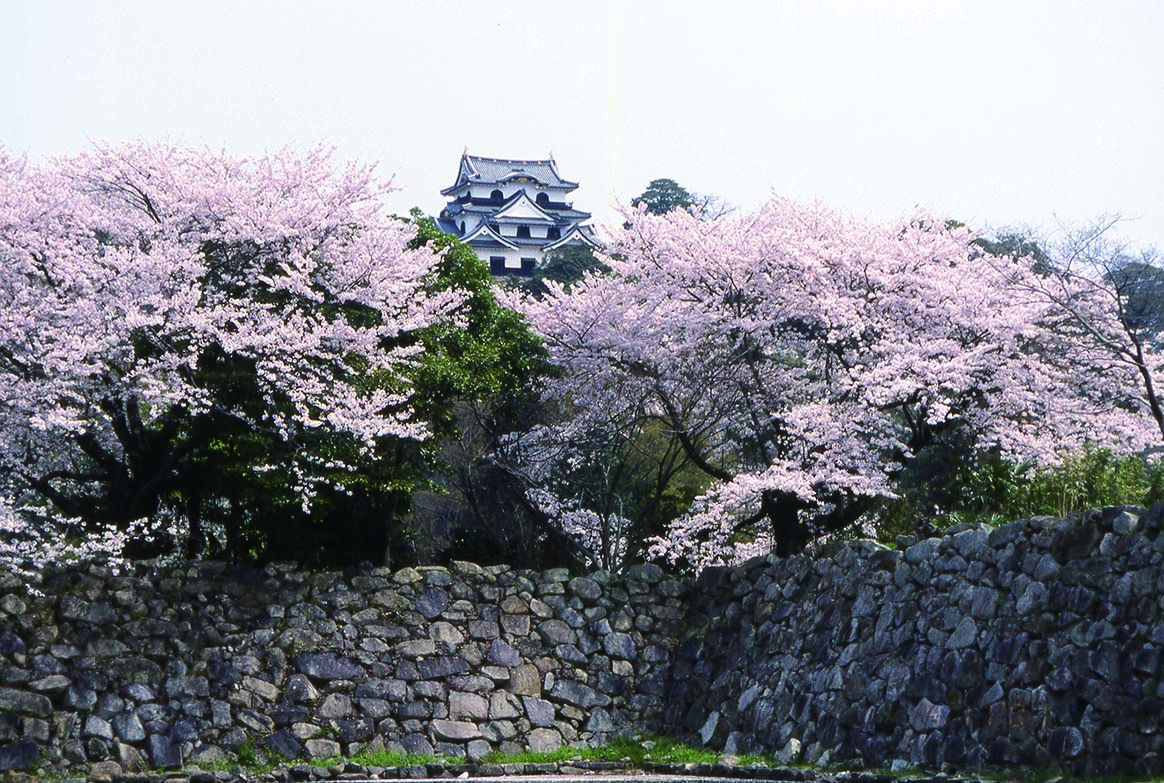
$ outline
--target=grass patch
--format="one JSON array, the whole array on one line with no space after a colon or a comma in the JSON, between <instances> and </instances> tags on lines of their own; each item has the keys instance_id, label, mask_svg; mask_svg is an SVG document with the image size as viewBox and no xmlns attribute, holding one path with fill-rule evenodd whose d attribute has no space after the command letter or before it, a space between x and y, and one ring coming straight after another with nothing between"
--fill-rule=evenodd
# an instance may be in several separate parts
<instances>
[{"instance_id":1,"label":"grass patch","mask_svg":"<svg viewBox=\"0 0 1164 783\"><path fill-rule=\"evenodd\" d=\"M626 762L637 765L645 762L667 764L684 764L715 763L721 756L717 752L689 747L669 738L657 737L634 738L617 738L602 746L596 747L563 747L553 751L537 753L529 752L510 754L495 752L486 755L483 760L487 763L504 764L525 764L558 763L570 761L593 761ZM776 766L772 759L758 755L738 756L741 766Z\"/></svg>"},{"instance_id":2,"label":"grass patch","mask_svg":"<svg viewBox=\"0 0 1164 783\"><path fill-rule=\"evenodd\" d=\"M380 751L359 753L349 758L350 762L361 766L395 768L399 767L418 766L440 763L440 759L433 755L410 753L405 753L384 750Z\"/></svg>"}]
</instances>

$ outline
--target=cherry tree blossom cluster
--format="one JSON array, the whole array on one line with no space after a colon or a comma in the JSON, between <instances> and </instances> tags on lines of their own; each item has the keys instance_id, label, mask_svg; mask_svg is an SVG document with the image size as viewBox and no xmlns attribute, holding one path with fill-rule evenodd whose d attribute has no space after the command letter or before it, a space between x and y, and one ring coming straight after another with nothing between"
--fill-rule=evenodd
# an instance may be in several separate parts
<instances>
[{"instance_id":1,"label":"cherry tree blossom cluster","mask_svg":"<svg viewBox=\"0 0 1164 783\"><path fill-rule=\"evenodd\" d=\"M426 288L425 277L438 261L434 249L408 247L416 231L384 214L381 201L387 187L368 166L339 166L325 150L242 159L210 151L138 144L98 149L39 166L0 153L0 476L3 492L17 507L29 501L54 504L59 513L124 529L131 521L156 515L165 487L185 460L206 446L215 422L230 422L282 444L277 460L254 469L285 471L308 503L315 484L328 474L352 468L343 457L303 447L310 438L332 433L357 444L356 453L371 457L382 438L424 439L427 429L415 418L405 370L416 358L416 331L451 317L459 296ZM16 525L11 509L4 524Z\"/></svg>"},{"instance_id":2,"label":"cherry tree blossom cluster","mask_svg":"<svg viewBox=\"0 0 1164 783\"><path fill-rule=\"evenodd\" d=\"M757 211L706 221L679 209L663 216L630 210L605 262L611 273L592 275L568 289L552 284L548 296L516 302L545 340L563 373L548 386L547 399L566 417L563 426L527 435L529 480L538 490L563 492L550 463L533 459L554 437L566 451L584 442L579 433L615 430L618 438L590 451L590 457L651 427L673 439L688 462L707 477L706 491L653 542L652 553L699 568L772 548L780 555L799 551L815 536L851 525L879 499L894 497L894 479L921 448L953 435L977 447L995 447L1017 457L1052 461L1060 451L1089 441L1129 449L1140 448L1153 437L1153 425L1122 371L1072 362L1073 335L1058 330L1055 304L1036 292L1042 281L1028 259L984 255L969 231L922 214L892 224L867 223L821 208L774 197ZM559 497L558 506L578 511L580 497Z\"/></svg>"}]
</instances>

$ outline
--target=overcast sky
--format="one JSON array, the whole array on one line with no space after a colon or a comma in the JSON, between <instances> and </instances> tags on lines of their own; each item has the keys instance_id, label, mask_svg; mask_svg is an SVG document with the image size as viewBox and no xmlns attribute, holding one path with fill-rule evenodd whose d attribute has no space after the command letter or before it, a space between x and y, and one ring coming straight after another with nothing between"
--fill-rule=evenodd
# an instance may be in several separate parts
<instances>
[{"instance_id":1,"label":"overcast sky","mask_svg":"<svg viewBox=\"0 0 1164 783\"><path fill-rule=\"evenodd\" d=\"M1128 220L1120 229L1125 240L1164 247L1164 0L798 2L770 0L696 2L400 1L364 2L117 2L0 0L0 146L35 159L83 150L94 141L149 140L221 147L240 155L329 144L343 157L377 161L400 187L390 206L438 211L462 150L485 156L541 158L552 152L564 177L581 182L574 204L608 223L616 201L632 199L652 179L664 176L747 210L774 191L874 218L896 218L920 206L983 228L1027 223L1047 230L1118 211Z\"/></svg>"}]
</instances>

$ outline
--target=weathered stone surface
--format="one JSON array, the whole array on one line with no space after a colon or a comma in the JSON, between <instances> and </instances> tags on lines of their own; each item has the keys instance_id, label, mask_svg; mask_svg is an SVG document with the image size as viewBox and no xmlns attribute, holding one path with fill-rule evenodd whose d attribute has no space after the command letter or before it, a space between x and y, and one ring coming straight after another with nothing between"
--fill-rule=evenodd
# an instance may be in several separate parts
<instances>
[{"instance_id":1,"label":"weathered stone surface","mask_svg":"<svg viewBox=\"0 0 1164 783\"><path fill-rule=\"evenodd\" d=\"M297 759L303 751L303 747L289 731L281 730L273 733L263 739L263 747L273 756L287 760Z\"/></svg>"},{"instance_id":2,"label":"weathered stone surface","mask_svg":"<svg viewBox=\"0 0 1164 783\"><path fill-rule=\"evenodd\" d=\"M554 725L555 719L555 709L553 704L540 698L525 695L522 699L526 716L532 725L536 727L549 727Z\"/></svg>"},{"instance_id":3,"label":"weathered stone surface","mask_svg":"<svg viewBox=\"0 0 1164 783\"><path fill-rule=\"evenodd\" d=\"M602 595L602 587L595 580L585 577L579 577L574 579L570 580L568 587L570 593L578 597L586 604L594 604Z\"/></svg>"},{"instance_id":4,"label":"weathered stone surface","mask_svg":"<svg viewBox=\"0 0 1164 783\"><path fill-rule=\"evenodd\" d=\"M587 685L573 680L557 679L550 691L550 698L562 702L585 709L609 704L610 698Z\"/></svg>"},{"instance_id":5,"label":"weathered stone surface","mask_svg":"<svg viewBox=\"0 0 1164 783\"><path fill-rule=\"evenodd\" d=\"M112 727L117 737L126 742L137 743L146 739L147 735L141 721L136 713L121 713L113 718Z\"/></svg>"},{"instance_id":6,"label":"weathered stone surface","mask_svg":"<svg viewBox=\"0 0 1164 783\"><path fill-rule=\"evenodd\" d=\"M1067 521L1038 518L998 528L966 526L920 541L902 538L900 553L866 541L827 545L811 556L756 559L739 568L709 569L697 581L666 578L655 566L571 579L563 569L542 574L499 567L307 573L280 565L241 580L215 564L149 568L122 577L103 567L79 566L31 590L0 572L0 617L13 618L0 632L0 754L33 746L50 748L50 771L64 775L108 758L130 773L203 757L211 763L250 738L267 754L317 758L373 748L480 756L489 749L552 748L646 726L727 752L768 752L790 761L843 764L858 757L866 766L1057 765L1077 775L1164 771L1164 698L1159 685L1164 645L1164 510L1156 512L1110 509Z\"/></svg>"},{"instance_id":7,"label":"weathered stone surface","mask_svg":"<svg viewBox=\"0 0 1164 783\"><path fill-rule=\"evenodd\" d=\"M349 717L353 713L352 702L348 695L340 693L331 693L324 697L316 711L317 718L324 719L337 719Z\"/></svg>"},{"instance_id":8,"label":"weathered stone surface","mask_svg":"<svg viewBox=\"0 0 1164 783\"><path fill-rule=\"evenodd\" d=\"M478 694L454 691L448 694L449 719L454 721L465 720L477 721L489 718L489 701Z\"/></svg>"},{"instance_id":9,"label":"weathered stone surface","mask_svg":"<svg viewBox=\"0 0 1164 783\"><path fill-rule=\"evenodd\" d=\"M356 679L363 675L364 671L358 664L347 658L328 653L321 654L304 654L299 656L296 662L299 671L314 680L325 681L344 679Z\"/></svg>"},{"instance_id":10,"label":"weathered stone surface","mask_svg":"<svg viewBox=\"0 0 1164 783\"><path fill-rule=\"evenodd\" d=\"M496 666L513 667L521 665L522 661L522 657L518 650L503 640L495 639L490 645L485 655L485 660Z\"/></svg>"},{"instance_id":11,"label":"weathered stone surface","mask_svg":"<svg viewBox=\"0 0 1164 783\"><path fill-rule=\"evenodd\" d=\"M445 590L439 587L430 587L422 592L417 598L415 606L417 612L427 619L432 619L439 616L449 605L449 595Z\"/></svg>"},{"instance_id":12,"label":"weathered stone surface","mask_svg":"<svg viewBox=\"0 0 1164 783\"><path fill-rule=\"evenodd\" d=\"M915 731L923 732L943 728L948 720L950 711L946 705L935 705L927 699L923 698L912 711L910 717L910 722Z\"/></svg>"},{"instance_id":13,"label":"weathered stone surface","mask_svg":"<svg viewBox=\"0 0 1164 783\"><path fill-rule=\"evenodd\" d=\"M14 688L0 687L0 710L5 710L20 714L30 715L40 717L48 717L52 711L52 704L48 697L38 694L25 692Z\"/></svg>"},{"instance_id":14,"label":"weathered stone surface","mask_svg":"<svg viewBox=\"0 0 1164 783\"><path fill-rule=\"evenodd\" d=\"M562 736L560 732L554 729L548 728L537 728L530 732L528 743L531 752L538 753L551 752L558 749L564 744Z\"/></svg>"},{"instance_id":15,"label":"weathered stone surface","mask_svg":"<svg viewBox=\"0 0 1164 783\"><path fill-rule=\"evenodd\" d=\"M537 667L531 664L514 667L511 671L507 690L515 694L525 696L542 696L542 677Z\"/></svg>"},{"instance_id":16,"label":"weathered stone surface","mask_svg":"<svg viewBox=\"0 0 1164 783\"><path fill-rule=\"evenodd\" d=\"M620 658L626 660L633 660L638 656L638 651L630 635L616 632L607 635L603 640L603 647L606 653L612 657Z\"/></svg>"},{"instance_id":17,"label":"weathered stone surface","mask_svg":"<svg viewBox=\"0 0 1164 783\"><path fill-rule=\"evenodd\" d=\"M158 769L173 769L180 768L184 762L179 746L168 737L154 734L150 736L148 742L149 759L152 767Z\"/></svg>"},{"instance_id":18,"label":"weathered stone surface","mask_svg":"<svg viewBox=\"0 0 1164 783\"><path fill-rule=\"evenodd\" d=\"M961 620L947 641L946 645L952 649L961 649L969 647L977 641L978 629L977 625L971 617L966 617Z\"/></svg>"},{"instance_id":19,"label":"weathered stone surface","mask_svg":"<svg viewBox=\"0 0 1164 783\"><path fill-rule=\"evenodd\" d=\"M307 740L304 744L304 749L308 758L313 759L329 759L337 757L341 754L341 747L339 743L333 740L316 738Z\"/></svg>"},{"instance_id":20,"label":"weathered stone surface","mask_svg":"<svg viewBox=\"0 0 1164 783\"><path fill-rule=\"evenodd\" d=\"M441 679L452 675L461 674L469 672L471 667L464 659L456 657L439 657L419 661L417 667L420 679L428 680Z\"/></svg>"},{"instance_id":21,"label":"weathered stone surface","mask_svg":"<svg viewBox=\"0 0 1164 783\"><path fill-rule=\"evenodd\" d=\"M1048 749L1053 756L1068 759L1075 758L1084 750L1085 744L1083 733L1076 727L1059 727L1051 731L1048 740Z\"/></svg>"},{"instance_id":22,"label":"weathered stone surface","mask_svg":"<svg viewBox=\"0 0 1164 783\"><path fill-rule=\"evenodd\" d=\"M35 741L28 739L21 739L6 745L0 746L0 771L10 770L23 771L28 770L40 760L40 748Z\"/></svg>"},{"instance_id":23,"label":"weathered stone surface","mask_svg":"<svg viewBox=\"0 0 1164 783\"><path fill-rule=\"evenodd\" d=\"M443 720L432 720L432 728L435 736L441 740L460 743L481 738L481 729L474 723L465 721Z\"/></svg>"},{"instance_id":24,"label":"weathered stone surface","mask_svg":"<svg viewBox=\"0 0 1164 783\"><path fill-rule=\"evenodd\" d=\"M547 645L554 646L573 643L576 639L576 633L569 625L562 621L554 619L539 623L537 627L539 633L544 641Z\"/></svg>"}]
</instances>

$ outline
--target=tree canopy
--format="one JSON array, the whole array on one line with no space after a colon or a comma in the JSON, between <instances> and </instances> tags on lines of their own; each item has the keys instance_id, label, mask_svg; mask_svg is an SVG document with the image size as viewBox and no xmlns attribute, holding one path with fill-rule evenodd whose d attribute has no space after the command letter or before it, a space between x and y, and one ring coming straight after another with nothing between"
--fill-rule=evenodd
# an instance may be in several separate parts
<instances>
[{"instance_id":1,"label":"tree canopy","mask_svg":"<svg viewBox=\"0 0 1164 783\"><path fill-rule=\"evenodd\" d=\"M1029 257L984 256L968 231L924 215L888 225L865 224L820 208L775 198L752 214L704 221L682 210L636 215L605 260L612 274L589 276L568 291L560 287L523 307L564 373L550 393L566 416L564 425L527 436L532 486L567 527L597 511L556 477L544 456L547 439L572 454L563 464L613 466L611 450L650 431L670 438L685 460L706 476L706 490L654 542L655 554L699 566L774 547L780 555L799 551L813 537L851 525L878 500L895 496L895 479L920 450L943 439L1053 461L1059 449L1094 438L1125 447L1140 447L1151 435L1142 401L1128 394L1125 379L1057 359L1071 354L1071 336L1055 330L1053 308L1028 294L1040 280Z\"/></svg>"},{"instance_id":2,"label":"tree canopy","mask_svg":"<svg viewBox=\"0 0 1164 783\"><path fill-rule=\"evenodd\" d=\"M367 166L340 167L323 151L248 159L168 146L105 147L40 167L0 157L0 452L5 495L30 521L51 509L92 533L100 527L156 545L181 526L192 548L202 547L215 528L231 551L304 552L329 539L326 524L293 523L323 505L378 531L345 530L363 559L382 560L385 521L417 480L423 442L449 429L454 396L498 391L533 353L509 348L523 336L519 320L493 303L486 271L464 261L426 224L416 225L382 213L384 186ZM156 529L142 534L142 519Z\"/></svg>"},{"instance_id":3,"label":"tree canopy","mask_svg":"<svg viewBox=\"0 0 1164 783\"><path fill-rule=\"evenodd\" d=\"M687 189L672 179L666 178L659 178L651 181L640 195L631 200L631 205L637 207L641 206L649 213L655 215L663 215L677 209L688 210L696 203L693 196Z\"/></svg>"}]
</instances>

